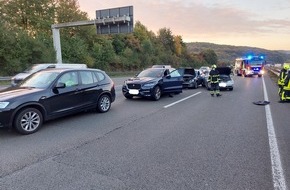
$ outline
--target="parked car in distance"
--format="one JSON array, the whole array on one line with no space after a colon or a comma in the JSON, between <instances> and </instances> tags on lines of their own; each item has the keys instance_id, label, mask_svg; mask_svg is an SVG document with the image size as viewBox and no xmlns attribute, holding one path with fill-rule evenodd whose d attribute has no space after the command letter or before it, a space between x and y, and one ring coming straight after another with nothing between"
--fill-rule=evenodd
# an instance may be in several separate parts
<instances>
[{"instance_id":1,"label":"parked car in distance","mask_svg":"<svg viewBox=\"0 0 290 190\"><path fill-rule=\"evenodd\" d=\"M132 99L135 96L152 98L154 100L159 100L162 94L173 93L177 94L182 92L182 86L183 78L177 70L173 68L149 68L144 70L134 77L129 79L125 80L122 88L123 95L128 99Z\"/></svg>"},{"instance_id":2,"label":"parked car in distance","mask_svg":"<svg viewBox=\"0 0 290 190\"><path fill-rule=\"evenodd\" d=\"M153 65L152 68L171 68L171 65Z\"/></svg>"},{"instance_id":3,"label":"parked car in distance","mask_svg":"<svg viewBox=\"0 0 290 190\"><path fill-rule=\"evenodd\" d=\"M200 72L204 73L205 72L209 72L211 70L210 67L206 66L202 66L201 68L200 66L200 70L199 68Z\"/></svg>"},{"instance_id":4,"label":"parked car in distance","mask_svg":"<svg viewBox=\"0 0 290 190\"><path fill-rule=\"evenodd\" d=\"M195 68L196 78L197 84L198 86L203 84L204 78L200 71L196 69Z\"/></svg>"},{"instance_id":5,"label":"parked car in distance","mask_svg":"<svg viewBox=\"0 0 290 190\"><path fill-rule=\"evenodd\" d=\"M199 83L197 76L197 74L194 68L190 67L186 67L182 68L178 68L178 72L180 73L183 78L183 84L182 82L183 88L194 88L194 89L198 88L198 81Z\"/></svg>"},{"instance_id":6,"label":"parked car in distance","mask_svg":"<svg viewBox=\"0 0 290 190\"><path fill-rule=\"evenodd\" d=\"M234 82L231 76L231 68L229 67L218 67L215 69L219 71L220 79L219 86L220 90L228 90L232 91L234 87ZM209 91L210 89L210 83L206 82L207 83L206 86Z\"/></svg>"},{"instance_id":7,"label":"parked car in distance","mask_svg":"<svg viewBox=\"0 0 290 190\"><path fill-rule=\"evenodd\" d=\"M30 134L36 132L42 125L45 121L58 118L67 115L87 110L94 109L102 113L109 111L111 104L115 99L115 89L113 81L111 79L104 71L96 69L75 69L55 68L42 70L31 75L17 85L5 89L0 91L0 127L14 127L20 134Z\"/></svg>"},{"instance_id":8,"label":"parked car in distance","mask_svg":"<svg viewBox=\"0 0 290 190\"><path fill-rule=\"evenodd\" d=\"M49 68L79 68L79 69L83 68L87 68L87 66L86 64L82 64L64 63L43 63L39 64L34 64L30 67L28 68L24 71L20 73L19 73L11 78L11 85L14 86L16 85L30 75L38 71Z\"/></svg>"}]
</instances>

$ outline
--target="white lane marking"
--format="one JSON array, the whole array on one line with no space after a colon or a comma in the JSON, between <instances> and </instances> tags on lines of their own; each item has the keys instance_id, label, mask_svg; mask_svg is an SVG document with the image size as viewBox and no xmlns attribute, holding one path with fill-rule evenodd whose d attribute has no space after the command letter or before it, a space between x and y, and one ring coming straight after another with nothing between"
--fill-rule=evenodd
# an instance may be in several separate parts
<instances>
[{"instance_id":1,"label":"white lane marking","mask_svg":"<svg viewBox=\"0 0 290 190\"><path fill-rule=\"evenodd\" d=\"M168 105L164 106L164 108L167 108L172 106L185 100L195 96L201 93L202 92L198 92L194 94L180 100L172 103Z\"/></svg>"},{"instance_id":2,"label":"white lane marking","mask_svg":"<svg viewBox=\"0 0 290 190\"><path fill-rule=\"evenodd\" d=\"M269 140L270 152L272 168L272 172L273 184L275 190L285 190L287 189L284 175L281 161L280 156L277 140L276 136L273 122L270 108L269 104L265 106L265 109L267 122L268 136ZM264 93L264 97L265 101L268 101L268 96L264 78L262 78L263 84Z\"/></svg>"}]
</instances>

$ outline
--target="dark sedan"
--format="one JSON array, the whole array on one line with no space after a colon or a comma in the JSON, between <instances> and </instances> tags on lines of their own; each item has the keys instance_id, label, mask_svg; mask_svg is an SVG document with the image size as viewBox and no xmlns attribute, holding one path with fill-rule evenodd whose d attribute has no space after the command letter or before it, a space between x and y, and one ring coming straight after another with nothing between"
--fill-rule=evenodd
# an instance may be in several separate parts
<instances>
[{"instance_id":1,"label":"dark sedan","mask_svg":"<svg viewBox=\"0 0 290 190\"><path fill-rule=\"evenodd\" d=\"M150 68L143 71L136 76L125 81L122 90L123 94L126 98L131 99L135 96L144 97L149 97L155 100L159 100L162 94L166 94L173 93L177 94L182 92L182 86L183 78L177 70L173 68Z\"/></svg>"},{"instance_id":2,"label":"dark sedan","mask_svg":"<svg viewBox=\"0 0 290 190\"><path fill-rule=\"evenodd\" d=\"M49 120L85 110L94 109L100 112L107 112L110 108L112 103L115 99L115 90L113 81L110 78L105 72L97 69L47 69L35 73L16 86L5 89L0 91L0 127L14 127L20 134L30 134L36 132L41 127L43 122Z\"/></svg>"},{"instance_id":3,"label":"dark sedan","mask_svg":"<svg viewBox=\"0 0 290 190\"><path fill-rule=\"evenodd\" d=\"M183 87L186 88L194 88L194 89L198 88L198 86L202 84L203 80L201 77L199 70L195 70L194 68L190 67L186 67L184 68L180 68L178 69L179 73L183 76Z\"/></svg>"}]
</instances>

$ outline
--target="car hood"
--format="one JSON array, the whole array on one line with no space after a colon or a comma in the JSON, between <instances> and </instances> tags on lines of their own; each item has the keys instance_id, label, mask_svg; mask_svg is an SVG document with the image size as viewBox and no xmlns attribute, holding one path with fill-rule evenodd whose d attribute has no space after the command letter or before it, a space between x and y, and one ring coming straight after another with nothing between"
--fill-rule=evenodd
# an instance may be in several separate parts
<instances>
[{"instance_id":1,"label":"car hood","mask_svg":"<svg viewBox=\"0 0 290 190\"><path fill-rule=\"evenodd\" d=\"M35 93L43 90L44 89L34 88L24 88L20 87L14 88L15 87L11 87L0 91L0 101L3 101L11 99L18 98L22 96L28 96L32 94L33 93Z\"/></svg>"},{"instance_id":2,"label":"car hood","mask_svg":"<svg viewBox=\"0 0 290 190\"><path fill-rule=\"evenodd\" d=\"M231 73L231 68L227 67L217 67L216 69L219 73L220 75L224 74L222 75L230 75Z\"/></svg>"},{"instance_id":3,"label":"car hood","mask_svg":"<svg viewBox=\"0 0 290 190\"><path fill-rule=\"evenodd\" d=\"M18 74L12 77L12 79L17 79L15 80L22 79L20 80L24 79L30 75L32 73L18 73Z\"/></svg>"},{"instance_id":4,"label":"car hood","mask_svg":"<svg viewBox=\"0 0 290 190\"><path fill-rule=\"evenodd\" d=\"M179 68L177 69L178 71L181 75L182 76L188 76L186 77L191 76L195 76L196 74L194 69L192 68Z\"/></svg>"},{"instance_id":5,"label":"car hood","mask_svg":"<svg viewBox=\"0 0 290 190\"><path fill-rule=\"evenodd\" d=\"M228 75L220 75L220 78L221 82L225 82L232 81L231 77Z\"/></svg>"},{"instance_id":6,"label":"car hood","mask_svg":"<svg viewBox=\"0 0 290 190\"><path fill-rule=\"evenodd\" d=\"M158 78L146 77L139 77L141 78L137 77L135 77L133 78L127 79L126 82L129 83L136 83L140 84L142 83L153 82L157 80L158 80Z\"/></svg>"}]
</instances>

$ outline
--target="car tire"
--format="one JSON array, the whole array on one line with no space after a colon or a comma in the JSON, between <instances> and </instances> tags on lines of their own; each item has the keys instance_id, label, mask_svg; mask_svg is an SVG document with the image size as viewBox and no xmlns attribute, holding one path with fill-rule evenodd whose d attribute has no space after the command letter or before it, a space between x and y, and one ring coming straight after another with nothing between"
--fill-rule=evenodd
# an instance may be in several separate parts
<instances>
[{"instance_id":1,"label":"car tire","mask_svg":"<svg viewBox=\"0 0 290 190\"><path fill-rule=\"evenodd\" d=\"M42 125L43 121L43 116L41 112L37 109L35 108L26 108L17 113L17 114L15 118L14 125L15 129L21 134L26 135L34 133L39 130L39 129Z\"/></svg>"},{"instance_id":2,"label":"car tire","mask_svg":"<svg viewBox=\"0 0 290 190\"><path fill-rule=\"evenodd\" d=\"M110 99L109 95L105 94L104 95L100 95L102 96L98 99L97 106L97 111L101 113L103 113L109 111L109 110L111 106L111 97Z\"/></svg>"},{"instance_id":3,"label":"car tire","mask_svg":"<svg viewBox=\"0 0 290 190\"><path fill-rule=\"evenodd\" d=\"M159 86L155 86L153 90L152 99L156 101L158 101L161 97L161 88Z\"/></svg>"}]
</instances>

